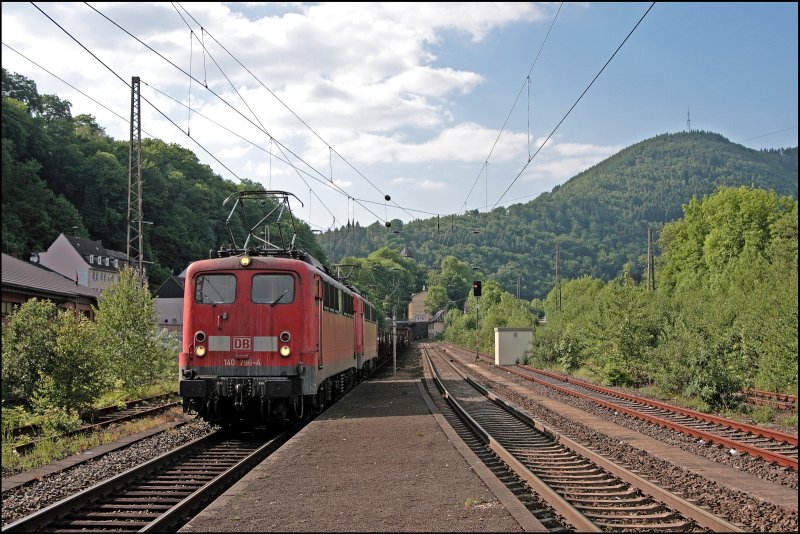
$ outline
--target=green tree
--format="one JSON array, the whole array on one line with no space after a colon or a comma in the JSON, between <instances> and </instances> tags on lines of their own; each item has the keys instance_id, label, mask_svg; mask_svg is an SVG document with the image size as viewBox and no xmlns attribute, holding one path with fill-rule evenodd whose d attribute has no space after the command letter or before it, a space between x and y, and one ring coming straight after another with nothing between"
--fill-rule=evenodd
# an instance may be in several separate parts
<instances>
[{"instance_id":1,"label":"green tree","mask_svg":"<svg viewBox=\"0 0 800 534\"><path fill-rule=\"evenodd\" d=\"M448 298L446 290L443 286L433 285L429 289L425 304L426 309L429 313L433 314L442 309L450 305L450 301Z\"/></svg>"},{"instance_id":2,"label":"green tree","mask_svg":"<svg viewBox=\"0 0 800 534\"><path fill-rule=\"evenodd\" d=\"M103 357L109 364L111 378L122 380L126 386L136 387L174 378L173 373L177 373L177 350L168 337L157 328L157 316L153 299L146 287L142 286L136 273L131 267L125 267L122 271L118 282L103 291L98 301L96 320L99 349Z\"/></svg>"},{"instance_id":3,"label":"green tree","mask_svg":"<svg viewBox=\"0 0 800 534\"><path fill-rule=\"evenodd\" d=\"M2 391L3 399L15 403L29 403L32 397L41 373L52 376L56 353L57 335L54 327L58 317L58 308L49 300L39 300L34 298L22 304L9 317L8 324L2 328Z\"/></svg>"},{"instance_id":4,"label":"green tree","mask_svg":"<svg viewBox=\"0 0 800 534\"><path fill-rule=\"evenodd\" d=\"M43 380L38 384L36 391L37 398L46 400L46 405L65 409L69 412L83 413L89 410L94 402L109 386L106 370L95 339L95 324L83 316L72 311L60 311L55 326L56 341L54 349L55 358L47 374L53 381Z\"/></svg>"}]
</instances>

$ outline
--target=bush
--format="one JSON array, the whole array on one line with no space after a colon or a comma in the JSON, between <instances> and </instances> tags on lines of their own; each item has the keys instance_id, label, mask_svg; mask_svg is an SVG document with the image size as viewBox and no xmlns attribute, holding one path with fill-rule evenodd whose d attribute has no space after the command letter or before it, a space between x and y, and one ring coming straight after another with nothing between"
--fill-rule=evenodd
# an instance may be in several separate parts
<instances>
[{"instance_id":1,"label":"bush","mask_svg":"<svg viewBox=\"0 0 800 534\"><path fill-rule=\"evenodd\" d=\"M157 316L153 299L146 287L141 284L134 270L127 267L120 273L120 280L101 294L96 315L96 322L98 341L98 350L103 361L107 362L111 378L124 380L125 385L136 387L149 384L177 374L177 347L174 338L166 339L157 326Z\"/></svg>"},{"instance_id":2,"label":"bush","mask_svg":"<svg viewBox=\"0 0 800 534\"><path fill-rule=\"evenodd\" d=\"M23 304L10 315L8 325L2 329L2 399L14 403L29 403L41 373L51 374L56 356L55 346L58 339L55 328L59 310L51 301L32 299Z\"/></svg>"}]
</instances>

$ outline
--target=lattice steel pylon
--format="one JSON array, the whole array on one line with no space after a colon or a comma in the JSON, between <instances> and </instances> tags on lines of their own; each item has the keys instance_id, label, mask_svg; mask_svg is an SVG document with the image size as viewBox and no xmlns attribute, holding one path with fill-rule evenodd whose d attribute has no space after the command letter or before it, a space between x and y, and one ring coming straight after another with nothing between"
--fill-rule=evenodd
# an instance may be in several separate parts
<instances>
[{"instance_id":1,"label":"lattice steel pylon","mask_svg":"<svg viewBox=\"0 0 800 534\"><path fill-rule=\"evenodd\" d=\"M147 278L144 269L142 226L143 215L142 210L142 178L141 113L140 77L132 77L130 136L128 204L127 217L127 247L126 252L128 261L137 271L139 277L143 284Z\"/></svg>"}]
</instances>

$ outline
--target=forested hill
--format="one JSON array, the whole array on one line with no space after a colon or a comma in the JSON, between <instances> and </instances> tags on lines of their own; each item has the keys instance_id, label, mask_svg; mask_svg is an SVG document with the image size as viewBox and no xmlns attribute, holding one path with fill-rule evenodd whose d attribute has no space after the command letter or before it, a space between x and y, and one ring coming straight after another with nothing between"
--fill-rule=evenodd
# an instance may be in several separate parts
<instances>
[{"instance_id":1,"label":"forested hill","mask_svg":"<svg viewBox=\"0 0 800 534\"><path fill-rule=\"evenodd\" d=\"M111 139L91 115L72 116L70 103L54 95L40 95L33 81L2 68L2 251L26 261L32 252L46 250L61 233L101 241L104 247L125 252L127 247L126 231L129 152L129 142ZM148 274L151 287L157 288L171 273L177 275L192 261L208 257L209 251L230 242L225 224L231 206L222 207L223 200L238 190L263 190L263 185L245 180L236 184L217 175L188 149L156 139L144 139L143 144L143 214L149 224L143 228L145 261L149 261ZM297 245L323 261L327 260L308 226L297 220ZM242 236L245 226L238 213L231 216L231 226L235 236ZM273 236L279 234L271 224Z\"/></svg>"},{"instance_id":2,"label":"forested hill","mask_svg":"<svg viewBox=\"0 0 800 534\"><path fill-rule=\"evenodd\" d=\"M663 224L683 217L682 207L695 195L701 198L722 186L743 186L773 190L780 195L798 196L798 167L797 148L763 151L751 150L714 133L692 131L657 136L629 147L530 202L496 209L489 213L469 212L463 215L414 221L405 225L394 220L390 229L376 223L367 227L342 228L322 234L320 241L333 261L349 256L361 257L382 246L408 250L419 263L435 268L444 256L452 255L479 268L479 276L496 279L506 290L515 294L519 283L522 298L543 297L552 288L555 276L556 244L560 250L559 270L561 278L574 278L586 274L606 280L619 276L626 262L631 262L635 274L645 270L648 226L653 228L656 240Z\"/></svg>"},{"instance_id":3,"label":"forested hill","mask_svg":"<svg viewBox=\"0 0 800 534\"><path fill-rule=\"evenodd\" d=\"M733 143L716 133L692 132L657 136L625 149L535 200L486 213L470 212L463 215L417 221L404 225L394 220L390 229L378 222L367 227L340 228L315 239L307 225L298 222L298 246L321 260L339 261L344 256L365 257L386 244L398 251L407 248L421 266L437 267L448 254L479 268L477 277L494 277L505 289L515 294L519 282L523 298L544 297L554 283L556 244L560 249L560 274L565 279L587 274L606 280L618 275L626 262L633 262L633 273L642 273L648 225L654 228L656 239L663 224L682 217L682 205L712 192L720 185L764 188L798 198L797 148L758 152ZM61 232L100 241L108 248L125 252L129 142L111 139L91 115L72 116L70 103L54 95L40 95L31 79L2 70L2 251L25 260L31 252L45 250ZM253 181L236 184L217 175L190 150L154 139L143 142L143 210L146 221L144 251L154 287L228 240L224 224L228 212L221 201L236 190L264 188ZM235 215L231 222L236 229L245 226Z\"/></svg>"}]
</instances>

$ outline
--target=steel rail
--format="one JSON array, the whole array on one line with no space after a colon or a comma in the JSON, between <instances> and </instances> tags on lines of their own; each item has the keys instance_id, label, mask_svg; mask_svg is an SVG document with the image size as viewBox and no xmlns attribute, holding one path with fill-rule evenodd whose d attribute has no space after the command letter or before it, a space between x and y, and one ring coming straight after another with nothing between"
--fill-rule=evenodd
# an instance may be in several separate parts
<instances>
[{"instance_id":1,"label":"steel rail","mask_svg":"<svg viewBox=\"0 0 800 534\"><path fill-rule=\"evenodd\" d=\"M127 410L148 402L159 401L178 396L174 393L161 395L125 402L125 407L121 409L116 406L110 406L87 412L81 415L82 421L91 421L87 426L94 423L93 418L100 416L106 416L113 413ZM18 427L12 429L12 433L14 437L36 433L42 425L32 424Z\"/></svg>"},{"instance_id":2,"label":"steel rail","mask_svg":"<svg viewBox=\"0 0 800 534\"><path fill-rule=\"evenodd\" d=\"M434 382L449 404L465 422L487 445L503 461L557 512L579 531L584 532L601 532L602 530L593 522L533 473L499 443L470 416L450 394L441 381L438 373L426 349L424 355L432 372Z\"/></svg>"},{"instance_id":3,"label":"steel rail","mask_svg":"<svg viewBox=\"0 0 800 534\"><path fill-rule=\"evenodd\" d=\"M180 405L180 401L173 402L150 408L120 417L110 419L90 425L83 426L74 430L51 437L61 439L91 433L95 431L112 425L113 424L125 422L145 417L159 413ZM49 438L47 436L33 441L23 443L14 447L14 450L19 454L24 454L35 448L37 444Z\"/></svg>"},{"instance_id":4,"label":"steel rail","mask_svg":"<svg viewBox=\"0 0 800 534\"><path fill-rule=\"evenodd\" d=\"M198 439L133 468L18 520L2 528L2 532L28 532L45 530L48 525L97 502L112 493L122 490L146 477L151 473L157 474L175 462L191 457L221 442L219 434L215 433ZM158 522L156 526L142 525L142 529L149 530L170 531L175 522L186 516L189 508L211 497L222 485L251 468L254 463L260 461L291 437L293 430L287 430L251 452L226 470L198 488L173 506L168 507L151 504L146 507L160 514L154 521Z\"/></svg>"},{"instance_id":5,"label":"steel rail","mask_svg":"<svg viewBox=\"0 0 800 534\"><path fill-rule=\"evenodd\" d=\"M493 403L525 424L548 436L554 441L605 470L631 486L645 492L650 498L663 504L704 528L717 532L743 532L739 527L691 503L656 485L557 432L534 419L490 391L455 367L451 361L446 362L468 383ZM655 529L656 525L651 525L650 529ZM430 361L430 357L426 351L426 356Z\"/></svg>"},{"instance_id":6,"label":"steel rail","mask_svg":"<svg viewBox=\"0 0 800 534\"><path fill-rule=\"evenodd\" d=\"M784 455L778 454L731 439L691 428L691 427L646 414L617 404L593 397L524 373L512 368L504 366L500 368L533 382L539 383L566 394L587 400L604 407L663 427L726 446L783 466L798 470L798 460Z\"/></svg>"},{"instance_id":7,"label":"steel rail","mask_svg":"<svg viewBox=\"0 0 800 534\"><path fill-rule=\"evenodd\" d=\"M631 401L661 409L730 428L743 431L754 435L788 443L792 445L798 445L798 437L788 434L763 428L757 426L707 414L693 410L672 405L605 388L589 382L571 377L564 377L548 371L534 368L520 363L518 367L563 381L603 393L607 395Z\"/></svg>"},{"instance_id":8,"label":"steel rail","mask_svg":"<svg viewBox=\"0 0 800 534\"><path fill-rule=\"evenodd\" d=\"M773 406L780 410L792 410L796 409L797 403L797 396L783 393L778 393L748 388L743 390L746 399L749 403L764 406Z\"/></svg>"},{"instance_id":9,"label":"steel rail","mask_svg":"<svg viewBox=\"0 0 800 534\"><path fill-rule=\"evenodd\" d=\"M549 435L556 441L601 467L631 485L645 490L650 496L698 523L702 527L707 528L715 532L742 532L740 528L689 502L658 486L572 440L562 435L509 404L486 388L469 377L464 377L467 381L491 400L522 420L544 433Z\"/></svg>"}]
</instances>

